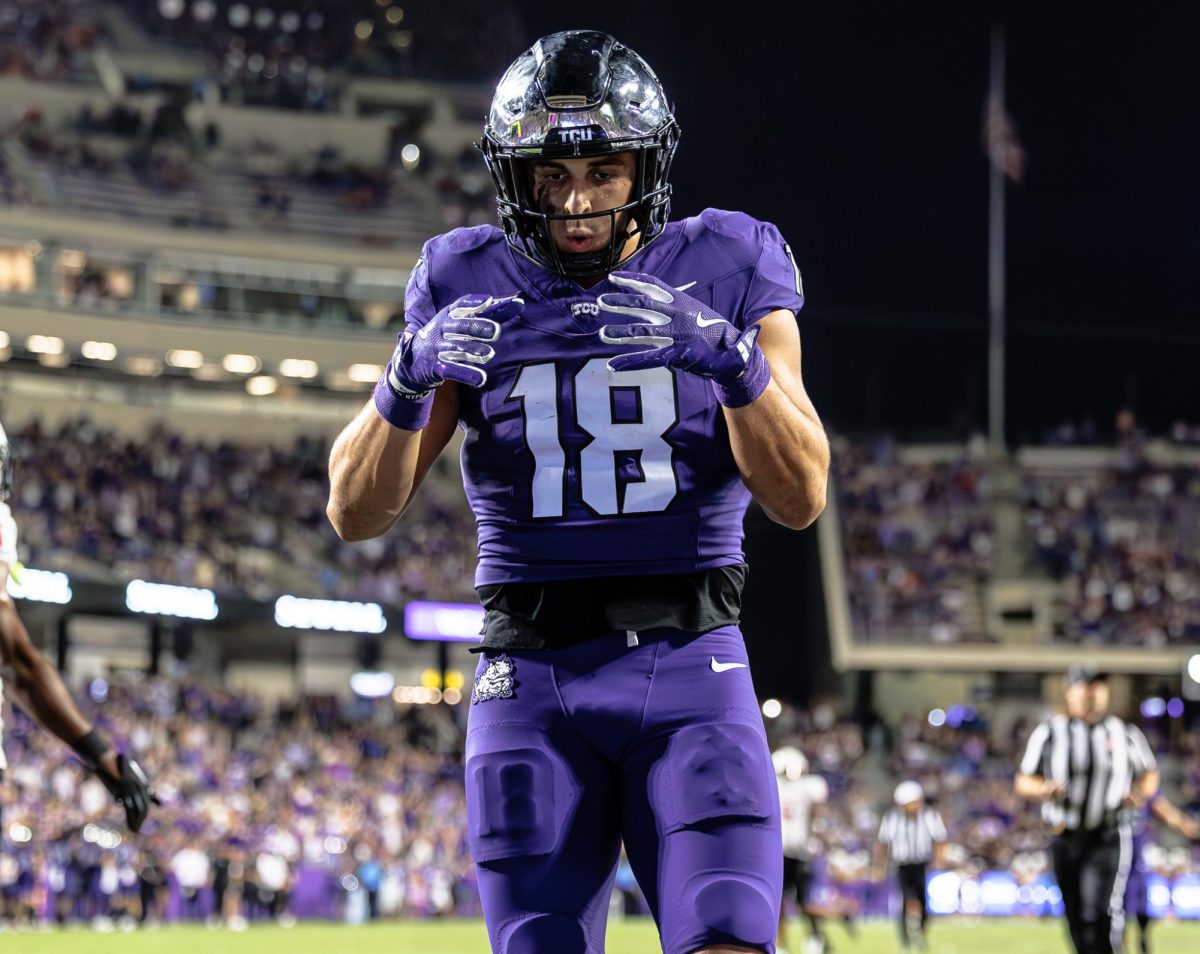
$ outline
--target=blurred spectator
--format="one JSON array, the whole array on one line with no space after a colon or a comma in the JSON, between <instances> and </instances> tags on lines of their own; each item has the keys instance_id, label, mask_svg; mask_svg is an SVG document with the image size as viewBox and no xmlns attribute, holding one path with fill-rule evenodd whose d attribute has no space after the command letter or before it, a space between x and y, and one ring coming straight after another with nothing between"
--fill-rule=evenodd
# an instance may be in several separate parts
<instances>
[{"instance_id":1,"label":"blurred spectator","mask_svg":"<svg viewBox=\"0 0 1200 954\"><path fill-rule=\"evenodd\" d=\"M191 442L161 427L137 442L80 418L49 434L36 422L9 435L25 457L23 468L40 479L23 481L15 494L14 507L31 566L64 569L101 579L149 579L273 599L281 593L397 603L416 598L474 601L475 531L453 462L439 462L417 498L412 516L384 537L352 545L339 540L326 517L328 448L323 441L302 439L289 449Z\"/></svg>"}]
</instances>

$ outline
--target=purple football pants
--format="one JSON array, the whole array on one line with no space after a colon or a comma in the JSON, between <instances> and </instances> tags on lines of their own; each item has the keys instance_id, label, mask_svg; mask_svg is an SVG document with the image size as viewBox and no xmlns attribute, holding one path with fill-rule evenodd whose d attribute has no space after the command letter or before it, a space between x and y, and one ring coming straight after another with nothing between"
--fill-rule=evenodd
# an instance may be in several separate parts
<instances>
[{"instance_id":1,"label":"purple football pants","mask_svg":"<svg viewBox=\"0 0 1200 954\"><path fill-rule=\"evenodd\" d=\"M470 842L489 936L494 954L602 954L610 894L621 841L656 921L665 954L687 954L718 943L751 945L772 954L782 889L782 860L778 792L740 630L731 625L699 635L672 630L646 631L631 648L623 632L554 650L487 652L479 662L475 685L486 690L471 706L466 745L466 786Z\"/></svg>"}]
</instances>

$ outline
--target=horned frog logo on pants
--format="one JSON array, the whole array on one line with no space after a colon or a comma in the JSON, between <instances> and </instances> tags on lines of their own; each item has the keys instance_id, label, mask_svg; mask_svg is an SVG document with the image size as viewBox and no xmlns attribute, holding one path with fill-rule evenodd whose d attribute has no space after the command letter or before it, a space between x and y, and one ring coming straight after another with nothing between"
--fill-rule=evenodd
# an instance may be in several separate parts
<instances>
[{"instance_id":1,"label":"horned frog logo on pants","mask_svg":"<svg viewBox=\"0 0 1200 954\"><path fill-rule=\"evenodd\" d=\"M500 654L489 660L484 670L475 680L472 698L472 704L499 698L511 698L514 693L514 661L507 654Z\"/></svg>"}]
</instances>

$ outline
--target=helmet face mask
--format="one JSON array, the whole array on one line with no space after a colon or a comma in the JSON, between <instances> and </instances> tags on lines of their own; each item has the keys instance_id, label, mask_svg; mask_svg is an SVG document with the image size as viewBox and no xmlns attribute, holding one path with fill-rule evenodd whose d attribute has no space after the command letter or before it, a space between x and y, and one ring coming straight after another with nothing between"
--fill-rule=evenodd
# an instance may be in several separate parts
<instances>
[{"instance_id":1,"label":"helmet face mask","mask_svg":"<svg viewBox=\"0 0 1200 954\"><path fill-rule=\"evenodd\" d=\"M519 254L550 270L569 277L589 277L613 271L662 233L668 220L671 189L667 177L680 132L655 74L638 55L606 34L593 31L573 31L542 38L510 67L498 86L480 146L497 189L499 214L508 244ZM628 151L635 153L635 168L631 199L617 208L579 214L562 214L540 208L533 194L531 170L535 160L587 158ZM568 253L557 246L551 231L551 223L606 217L611 227L608 247L581 253Z\"/></svg>"}]
</instances>

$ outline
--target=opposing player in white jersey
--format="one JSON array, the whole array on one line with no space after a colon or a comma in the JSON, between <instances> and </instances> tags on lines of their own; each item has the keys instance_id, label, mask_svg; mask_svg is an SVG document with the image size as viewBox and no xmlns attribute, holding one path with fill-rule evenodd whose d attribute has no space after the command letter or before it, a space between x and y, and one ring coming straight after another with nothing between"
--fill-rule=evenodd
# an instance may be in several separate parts
<instances>
[{"instance_id":1,"label":"opposing player in white jersey","mask_svg":"<svg viewBox=\"0 0 1200 954\"><path fill-rule=\"evenodd\" d=\"M17 528L8 503L12 486L12 457L6 433L0 426L0 679L0 687L47 730L72 747L87 766L94 771L124 809L129 828L136 832L145 820L154 797L147 776L133 758L119 752L79 711L57 671L33 645L8 591L9 572L19 569L17 553Z\"/></svg>"},{"instance_id":2,"label":"opposing player in white jersey","mask_svg":"<svg viewBox=\"0 0 1200 954\"><path fill-rule=\"evenodd\" d=\"M815 807L828 801L829 794L827 782L823 777L809 773L807 759L801 751L791 746L783 746L772 754L780 796L784 870L783 880L784 902L781 906L777 952L782 954L789 949L786 920L786 903L788 894L793 894L797 908L809 922L811 934L807 948L816 951L825 950L826 942L817 911L810 903L808 897L813 875L812 822Z\"/></svg>"}]
</instances>

